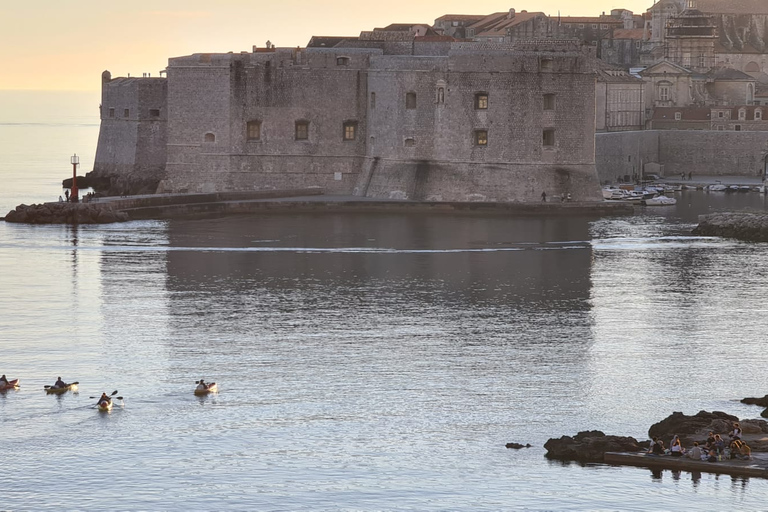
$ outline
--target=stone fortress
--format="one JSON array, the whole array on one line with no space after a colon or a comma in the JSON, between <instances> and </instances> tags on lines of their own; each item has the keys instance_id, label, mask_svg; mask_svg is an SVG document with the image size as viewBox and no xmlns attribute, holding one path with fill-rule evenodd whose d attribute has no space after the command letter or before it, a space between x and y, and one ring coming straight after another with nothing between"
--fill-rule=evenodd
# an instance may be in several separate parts
<instances>
[{"instance_id":1,"label":"stone fortress","mask_svg":"<svg viewBox=\"0 0 768 512\"><path fill-rule=\"evenodd\" d=\"M593 201L600 198L594 159L594 77L590 55L574 42L555 41L509 44L485 44L407 39L389 42L387 31L359 47L289 49L265 48L246 53L200 54L170 59L166 78L112 78L107 71L103 76L101 128L95 168L97 174L118 176L117 186L128 177L162 193L241 191L319 187L332 194L380 198L443 201L527 201L543 193Z\"/></svg>"},{"instance_id":2,"label":"stone fortress","mask_svg":"<svg viewBox=\"0 0 768 512\"><path fill-rule=\"evenodd\" d=\"M685 92L685 79L738 98L744 88L744 103L763 72L763 61L768 14L722 14L717 30L707 25L692 43L680 25L693 10L689 0L658 0L643 17L623 10L599 18L541 19L542 13L510 12L483 16L442 16L434 26L403 24L361 33L359 37L313 37L306 48L276 48L271 43L244 53L198 54L170 59L164 77L113 78L108 71L102 75L101 127L93 174L111 194L240 192L318 188L329 194L429 201L539 202L541 194L578 201L600 201L599 182L664 169L665 159L690 154L695 158L669 166L675 171L714 174L761 174L768 165L768 136L759 135L761 122L751 123L755 131L723 134L739 153L735 163L717 135L662 133L651 129L654 110L672 106L668 85L677 70L676 87ZM717 86L698 69L691 70L673 62L675 57L705 66L717 48L719 59L743 62L734 55L751 53L745 69L761 68L749 75L734 68ZM619 53L609 51L615 41L607 33L642 38L620 55L638 65L656 52L658 59L645 78L610 63ZM745 9L763 0L721 1L721 5L738 3ZM696 151L703 142L718 153ZM669 95L660 101L657 92ZM719 0L705 0L716 7Z\"/></svg>"}]
</instances>

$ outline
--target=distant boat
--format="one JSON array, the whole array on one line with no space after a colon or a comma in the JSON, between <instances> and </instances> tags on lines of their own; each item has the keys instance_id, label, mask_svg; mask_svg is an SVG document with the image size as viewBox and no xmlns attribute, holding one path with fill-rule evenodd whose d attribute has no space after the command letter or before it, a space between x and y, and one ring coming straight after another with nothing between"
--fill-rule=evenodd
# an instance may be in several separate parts
<instances>
[{"instance_id":1,"label":"distant boat","mask_svg":"<svg viewBox=\"0 0 768 512\"><path fill-rule=\"evenodd\" d=\"M711 192L719 192L726 191L728 187L724 185L720 184L713 184L715 185L710 185L704 188L708 191Z\"/></svg>"},{"instance_id":2,"label":"distant boat","mask_svg":"<svg viewBox=\"0 0 768 512\"><path fill-rule=\"evenodd\" d=\"M647 206L668 206L675 205L677 201L675 198L671 198L663 195L658 196L650 199L646 199L643 203Z\"/></svg>"}]
</instances>

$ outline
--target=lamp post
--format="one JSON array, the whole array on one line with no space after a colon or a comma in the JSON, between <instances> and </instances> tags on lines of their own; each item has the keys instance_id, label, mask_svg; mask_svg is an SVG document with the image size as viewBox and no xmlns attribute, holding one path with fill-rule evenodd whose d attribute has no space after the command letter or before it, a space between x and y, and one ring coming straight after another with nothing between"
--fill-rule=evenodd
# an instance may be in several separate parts
<instances>
[{"instance_id":1,"label":"lamp post","mask_svg":"<svg viewBox=\"0 0 768 512\"><path fill-rule=\"evenodd\" d=\"M79 164L79 158L76 154L71 157L71 163L73 166L73 180L71 189L70 200L72 202L79 202L78 193L79 191L77 185L76 177L77 171L77 167Z\"/></svg>"}]
</instances>

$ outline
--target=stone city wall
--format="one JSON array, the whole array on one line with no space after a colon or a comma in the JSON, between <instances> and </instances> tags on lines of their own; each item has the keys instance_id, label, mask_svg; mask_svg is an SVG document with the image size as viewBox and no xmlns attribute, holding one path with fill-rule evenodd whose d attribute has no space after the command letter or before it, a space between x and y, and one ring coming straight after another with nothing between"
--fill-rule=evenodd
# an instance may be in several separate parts
<instances>
[{"instance_id":1,"label":"stone city wall","mask_svg":"<svg viewBox=\"0 0 768 512\"><path fill-rule=\"evenodd\" d=\"M625 176L639 175L639 165L658 164L663 166L662 174L667 177L675 177L682 173L712 177L733 175L760 176L765 172L768 152L768 132L752 132L683 130L650 130L637 132L601 133L596 135L596 159L598 175L601 182L615 182L623 180ZM652 171L646 166L646 172L658 172Z\"/></svg>"}]
</instances>

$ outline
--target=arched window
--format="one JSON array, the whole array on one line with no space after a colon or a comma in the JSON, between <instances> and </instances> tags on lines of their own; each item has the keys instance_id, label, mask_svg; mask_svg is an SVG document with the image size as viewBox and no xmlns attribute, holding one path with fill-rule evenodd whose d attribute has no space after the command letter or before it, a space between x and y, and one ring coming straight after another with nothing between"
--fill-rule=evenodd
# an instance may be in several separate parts
<instances>
[{"instance_id":1,"label":"arched window","mask_svg":"<svg viewBox=\"0 0 768 512\"><path fill-rule=\"evenodd\" d=\"M762 120L763 118L761 109L756 109L754 113L754 119L757 120Z\"/></svg>"},{"instance_id":2,"label":"arched window","mask_svg":"<svg viewBox=\"0 0 768 512\"><path fill-rule=\"evenodd\" d=\"M752 104L754 100L754 94L755 90L754 88L754 84L750 83L749 82L747 89L747 104Z\"/></svg>"},{"instance_id":3,"label":"arched window","mask_svg":"<svg viewBox=\"0 0 768 512\"><path fill-rule=\"evenodd\" d=\"M215 134L209 132L204 135L204 142L209 143L213 143L216 141L216 137Z\"/></svg>"},{"instance_id":4,"label":"arched window","mask_svg":"<svg viewBox=\"0 0 768 512\"><path fill-rule=\"evenodd\" d=\"M760 65L756 62L752 61L747 64L745 68L745 72L750 73L759 73L761 69L760 70Z\"/></svg>"},{"instance_id":5,"label":"arched window","mask_svg":"<svg viewBox=\"0 0 768 512\"><path fill-rule=\"evenodd\" d=\"M744 108L738 110L738 119L741 120L746 120L746 109L742 109Z\"/></svg>"}]
</instances>

